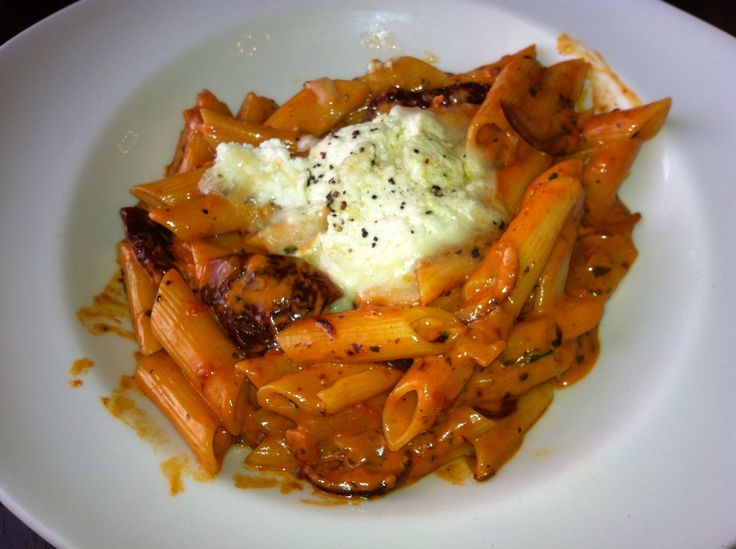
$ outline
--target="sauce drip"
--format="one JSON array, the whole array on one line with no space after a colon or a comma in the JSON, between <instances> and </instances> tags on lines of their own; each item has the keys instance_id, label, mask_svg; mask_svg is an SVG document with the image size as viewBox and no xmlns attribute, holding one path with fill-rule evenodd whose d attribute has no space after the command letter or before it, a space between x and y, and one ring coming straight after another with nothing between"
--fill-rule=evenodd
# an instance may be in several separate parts
<instances>
[{"instance_id":1,"label":"sauce drip","mask_svg":"<svg viewBox=\"0 0 736 549\"><path fill-rule=\"evenodd\" d=\"M80 358L75 360L69 370L69 372L72 377L68 384L74 389L83 385L83 381L79 377L87 373L88 370L93 367L95 363L91 360L87 358Z\"/></svg>"},{"instance_id":2,"label":"sauce drip","mask_svg":"<svg viewBox=\"0 0 736 549\"><path fill-rule=\"evenodd\" d=\"M112 395L100 397L100 401L110 413L114 417L135 430L136 434L142 439L152 443L159 444L166 441L166 437L146 412L139 408L133 397L138 391L132 376L120 376L119 385L114 389Z\"/></svg>"},{"instance_id":3,"label":"sauce drip","mask_svg":"<svg viewBox=\"0 0 736 549\"><path fill-rule=\"evenodd\" d=\"M184 486L182 480L182 473L188 462L187 456L175 456L166 460L160 464L160 469L169 482L169 492L171 496L175 496L184 491Z\"/></svg>"},{"instance_id":4,"label":"sauce drip","mask_svg":"<svg viewBox=\"0 0 736 549\"><path fill-rule=\"evenodd\" d=\"M103 290L94 296L90 306L80 308L77 312L77 318L91 335L102 335L108 333L114 333L122 337L135 341L135 337L132 331L125 327L129 314L127 301L124 290L122 277L116 273L108 282Z\"/></svg>"},{"instance_id":5,"label":"sauce drip","mask_svg":"<svg viewBox=\"0 0 736 549\"><path fill-rule=\"evenodd\" d=\"M628 108L642 105L642 101L635 92L625 85L621 79L611 68L601 53L589 47L581 41L575 39L564 33L557 38L557 50L562 55L568 55L582 58L591 65L591 89L593 108L596 113L608 112L617 108Z\"/></svg>"}]
</instances>

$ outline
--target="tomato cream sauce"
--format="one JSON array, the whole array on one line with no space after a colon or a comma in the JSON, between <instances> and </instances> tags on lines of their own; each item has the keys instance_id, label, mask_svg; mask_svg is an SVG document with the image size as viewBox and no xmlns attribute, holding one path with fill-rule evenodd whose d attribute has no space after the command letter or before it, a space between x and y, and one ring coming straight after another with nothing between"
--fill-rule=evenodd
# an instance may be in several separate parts
<instances>
[{"instance_id":1,"label":"tomato cream sauce","mask_svg":"<svg viewBox=\"0 0 736 549\"><path fill-rule=\"evenodd\" d=\"M636 93L624 83L620 77L614 72L601 53L591 48L582 42L571 37L564 32L557 38L557 50L561 55L572 56L584 59L591 65L590 79L593 109L595 113L608 112L617 108L629 108L642 105L642 101Z\"/></svg>"},{"instance_id":2,"label":"tomato cream sauce","mask_svg":"<svg viewBox=\"0 0 736 549\"><path fill-rule=\"evenodd\" d=\"M69 385L74 389L83 385L83 380L78 378L85 374L96 364L91 360L87 358L80 358L75 360L69 370L69 372L72 377L69 382Z\"/></svg>"},{"instance_id":3,"label":"tomato cream sauce","mask_svg":"<svg viewBox=\"0 0 736 549\"><path fill-rule=\"evenodd\" d=\"M103 335L107 333L113 333L127 339L136 340L133 333L127 326L129 315L128 306L123 285L123 278L117 273L108 282L102 291L94 296L90 306L80 308L77 312L77 318L91 335Z\"/></svg>"}]
</instances>

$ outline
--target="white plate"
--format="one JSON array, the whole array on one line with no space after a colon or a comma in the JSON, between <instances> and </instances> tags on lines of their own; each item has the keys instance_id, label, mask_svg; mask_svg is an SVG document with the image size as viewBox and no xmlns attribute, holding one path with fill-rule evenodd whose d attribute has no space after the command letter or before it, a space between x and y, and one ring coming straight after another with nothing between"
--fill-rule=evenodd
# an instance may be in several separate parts
<instances>
[{"instance_id":1,"label":"white plate","mask_svg":"<svg viewBox=\"0 0 736 549\"><path fill-rule=\"evenodd\" d=\"M659 2L518 1L512 2L316 2L305 8L286 1L262 3L231 0L212 3L82 1L0 48L0 247L2 262L0 293L0 499L52 543L61 546L231 546L278 547L411 545L424 547L473 546L723 547L736 541L736 390L733 373L735 280L733 155L736 150L736 116L732 99L736 83L736 40ZM185 480L186 492L172 499L158 465L163 456L106 412L97 399L112 392L119 374L133 369L129 345L111 336L92 338L78 324L74 315L114 272L113 248L121 233L116 209L132 201L126 190L134 182L155 178L168 160L181 123L180 112L206 86L235 106L249 88L284 100L308 77L358 75L372 56L433 53L447 70L470 68L536 41L546 61L554 60L554 38L564 31L601 50L618 73L647 101L671 95L675 104L665 131L646 146L624 191L626 201L644 216L634 235L641 255L610 305L602 327L603 353L594 372L575 388L561 393L514 460L488 483L454 486L432 479L360 506L315 507L271 491L234 489L235 455L220 479L207 485ZM97 362L80 389L70 389L68 367L81 356ZM371 50L365 33L390 32L381 51Z\"/></svg>"}]
</instances>

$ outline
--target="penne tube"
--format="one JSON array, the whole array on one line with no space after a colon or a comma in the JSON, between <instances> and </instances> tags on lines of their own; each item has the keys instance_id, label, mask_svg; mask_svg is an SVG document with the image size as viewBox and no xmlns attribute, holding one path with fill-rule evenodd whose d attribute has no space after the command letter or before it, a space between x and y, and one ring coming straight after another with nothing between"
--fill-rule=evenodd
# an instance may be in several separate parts
<instances>
[{"instance_id":1,"label":"penne tube","mask_svg":"<svg viewBox=\"0 0 736 549\"><path fill-rule=\"evenodd\" d=\"M227 116L231 116L231 112L227 104L221 101L211 92L206 89L199 93L197 97L196 107L201 115L202 110L207 110L219 113Z\"/></svg>"},{"instance_id":2,"label":"penne tube","mask_svg":"<svg viewBox=\"0 0 736 549\"><path fill-rule=\"evenodd\" d=\"M208 262L213 259L223 257L238 252L231 248L218 245L208 240L194 238L187 240L175 240L172 245L172 249L178 269L187 281L194 289L199 290L207 281L207 270Z\"/></svg>"},{"instance_id":3,"label":"penne tube","mask_svg":"<svg viewBox=\"0 0 736 549\"><path fill-rule=\"evenodd\" d=\"M488 84L493 84L496 78L503 68L512 62L523 58L532 59L536 59L536 46L532 45L513 54L505 55L496 62L478 67L472 70L467 72L448 75L445 85L456 83L476 82Z\"/></svg>"},{"instance_id":4,"label":"penne tube","mask_svg":"<svg viewBox=\"0 0 736 549\"><path fill-rule=\"evenodd\" d=\"M496 421L488 418L468 405L462 405L451 408L441 416L431 430L417 436L408 445L412 453L421 458L415 460L410 474L410 478L420 478L448 463L459 458L474 455L473 447L468 441L481 435L495 426Z\"/></svg>"},{"instance_id":5,"label":"penne tube","mask_svg":"<svg viewBox=\"0 0 736 549\"><path fill-rule=\"evenodd\" d=\"M252 422L262 433L271 434L282 434L295 427L295 423L289 419L271 410L264 408L258 408L250 418Z\"/></svg>"},{"instance_id":6,"label":"penne tube","mask_svg":"<svg viewBox=\"0 0 736 549\"><path fill-rule=\"evenodd\" d=\"M325 363L313 365L300 371L287 374L276 380L261 387L258 391L258 402L260 406L293 419L301 414L323 415L336 413L354 404L367 400L387 391L401 377L402 373L379 364L359 364Z\"/></svg>"},{"instance_id":7,"label":"penne tube","mask_svg":"<svg viewBox=\"0 0 736 549\"><path fill-rule=\"evenodd\" d=\"M250 357L236 363L235 368L245 374L252 385L258 389L287 375L299 371L299 367L297 366L283 353L275 351L268 351L264 356L258 357Z\"/></svg>"},{"instance_id":8,"label":"penne tube","mask_svg":"<svg viewBox=\"0 0 736 549\"><path fill-rule=\"evenodd\" d=\"M252 124L263 124L278 108L277 103L269 98L257 95L250 91L244 98L236 116L237 119L245 123Z\"/></svg>"},{"instance_id":9,"label":"penne tube","mask_svg":"<svg viewBox=\"0 0 736 549\"><path fill-rule=\"evenodd\" d=\"M550 255L540 276L536 294L534 298L534 310L538 313L548 313L553 310L557 301L565 295L565 287L568 276L570 263L575 243L583 208L575 208L568 216L552 249Z\"/></svg>"},{"instance_id":10,"label":"penne tube","mask_svg":"<svg viewBox=\"0 0 736 549\"><path fill-rule=\"evenodd\" d=\"M590 143L603 142L623 138L627 139L636 138L642 141L648 140L658 133L664 123L671 107L672 98L667 98L627 110L617 110L595 116L582 128L582 135L586 142Z\"/></svg>"},{"instance_id":11,"label":"penne tube","mask_svg":"<svg viewBox=\"0 0 736 549\"><path fill-rule=\"evenodd\" d=\"M508 401L525 393L535 386L554 378L569 368L570 360L557 360L550 348L548 351L528 355L523 359L505 366L499 361L495 361L492 365L477 372L471 377L467 384L467 391L462 394L458 402L469 404L474 406L479 403Z\"/></svg>"},{"instance_id":12,"label":"penne tube","mask_svg":"<svg viewBox=\"0 0 736 549\"><path fill-rule=\"evenodd\" d=\"M510 164L518 147L519 139L508 123L501 107L502 103L516 101L518 94L518 90L527 90L531 88L541 73L541 66L533 59L523 57L506 65L499 74L481 106L469 126L466 138L466 144L470 147L475 147L484 153L488 158L502 165Z\"/></svg>"},{"instance_id":13,"label":"penne tube","mask_svg":"<svg viewBox=\"0 0 736 549\"><path fill-rule=\"evenodd\" d=\"M465 330L456 341L451 353L459 357L468 357L472 359L480 366L485 367L491 364L506 349L505 335L498 326L494 327L487 327L484 321L489 317L484 317L479 320L470 322Z\"/></svg>"},{"instance_id":14,"label":"penne tube","mask_svg":"<svg viewBox=\"0 0 736 549\"><path fill-rule=\"evenodd\" d=\"M365 307L353 311L323 315L298 320L288 326L277 335L277 342L286 355L297 364L306 364L326 361L353 362L367 362L386 361L442 353L448 350L462 330L461 324L450 312L430 307L414 307L406 309L375 307Z\"/></svg>"},{"instance_id":15,"label":"penne tube","mask_svg":"<svg viewBox=\"0 0 736 549\"><path fill-rule=\"evenodd\" d=\"M316 136L321 136L337 126L347 115L363 106L369 97L372 90L367 84L359 80L334 80L323 78L306 83L304 88L280 107L266 121L264 125L277 129L310 134Z\"/></svg>"},{"instance_id":16,"label":"penne tube","mask_svg":"<svg viewBox=\"0 0 736 549\"><path fill-rule=\"evenodd\" d=\"M117 254L118 263L122 271L125 290L128 302L131 321L140 352L145 355L149 355L161 349L161 345L155 337L151 327L151 313L156 293L156 289L153 282L147 272L138 262L131 244L127 242L123 242L118 245Z\"/></svg>"},{"instance_id":17,"label":"penne tube","mask_svg":"<svg viewBox=\"0 0 736 549\"><path fill-rule=\"evenodd\" d=\"M201 393L206 401L218 415L229 432L236 436L240 432L246 405L244 389L247 385L246 378L235 369L235 364L240 358L240 352L222 332L211 310L201 302L175 269L170 269L163 277L154 303L151 318L153 332L163 347L180 367L193 386Z\"/></svg>"},{"instance_id":18,"label":"penne tube","mask_svg":"<svg viewBox=\"0 0 736 549\"><path fill-rule=\"evenodd\" d=\"M340 378L330 387L324 389L317 393L317 397L323 404L324 409L327 414L334 414L350 406L370 399L392 388L403 375L401 371L380 365L376 365L366 370Z\"/></svg>"},{"instance_id":19,"label":"penne tube","mask_svg":"<svg viewBox=\"0 0 736 549\"><path fill-rule=\"evenodd\" d=\"M502 336L521 311L544 267L559 233L566 219L577 203L581 193L581 186L578 178L573 175L559 175L580 167L576 160L554 166L535 180L526 192L519 215L513 219L508 228L494 245L477 271L472 274L463 287L463 305L456 313L459 317L468 322L492 313L493 320L489 319L490 325L497 325Z\"/></svg>"},{"instance_id":20,"label":"penne tube","mask_svg":"<svg viewBox=\"0 0 736 549\"><path fill-rule=\"evenodd\" d=\"M462 284L470 274L476 270L480 263L482 255L486 250L489 244L480 242L458 247L441 253L422 261L416 270L421 305L427 305L454 288Z\"/></svg>"},{"instance_id":21,"label":"penne tube","mask_svg":"<svg viewBox=\"0 0 736 549\"><path fill-rule=\"evenodd\" d=\"M200 109L204 108L230 116L230 111L226 104L218 100L215 95L207 90L204 90L198 94L195 106L183 111L184 127L180 133L180 137L175 150L174 156L170 164L164 169L167 177L185 173L197 168L207 161L207 156L211 160L214 156L214 152L197 130L202 121Z\"/></svg>"},{"instance_id":22,"label":"penne tube","mask_svg":"<svg viewBox=\"0 0 736 549\"><path fill-rule=\"evenodd\" d=\"M225 454L233 442L233 438L223 427L217 416L183 375L175 362L164 351L139 358L135 374L135 380L143 392L168 418L196 456L205 471L213 475L219 471Z\"/></svg>"},{"instance_id":23,"label":"penne tube","mask_svg":"<svg viewBox=\"0 0 736 549\"><path fill-rule=\"evenodd\" d=\"M565 342L559 349L560 361L566 361L569 365L567 369L559 374L552 380L553 384L556 388L569 387L584 377L590 372L598 357L600 350L600 344L598 336L598 329L597 327L573 340Z\"/></svg>"},{"instance_id":24,"label":"penne tube","mask_svg":"<svg viewBox=\"0 0 736 549\"><path fill-rule=\"evenodd\" d=\"M376 96L397 88L408 90L433 89L443 86L447 80L446 73L426 62L410 56L404 56L381 63L377 61L372 62L368 72L359 79L368 84L373 95Z\"/></svg>"},{"instance_id":25,"label":"penne tube","mask_svg":"<svg viewBox=\"0 0 736 549\"><path fill-rule=\"evenodd\" d=\"M130 193L150 208L156 208L175 205L201 196L198 184L207 167L202 167L197 169L177 175L170 176L153 182L136 185L130 189Z\"/></svg>"},{"instance_id":26,"label":"penne tube","mask_svg":"<svg viewBox=\"0 0 736 549\"><path fill-rule=\"evenodd\" d=\"M519 321L513 325L506 341L506 346L503 352L499 355L499 359L504 366L517 362L528 362L531 357L547 354L555 345L560 345L558 330L555 320L551 315L539 315Z\"/></svg>"},{"instance_id":27,"label":"penne tube","mask_svg":"<svg viewBox=\"0 0 736 549\"><path fill-rule=\"evenodd\" d=\"M178 237L184 239L189 239L197 237L207 237L222 233L243 230L247 231L257 228L272 212L273 207L260 207L252 203L239 204L221 196L213 194L172 206L157 208L150 211L149 216L153 221L166 227Z\"/></svg>"},{"instance_id":28,"label":"penne tube","mask_svg":"<svg viewBox=\"0 0 736 549\"><path fill-rule=\"evenodd\" d=\"M256 146L269 139L279 139L285 142L291 151L295 150L299 135L297 132L256 124L245 122L229 116L203 109L202 114L203 123L200 130L210 147L216 148L219 143L228 142L244 143Z\"/></svg>"},{"instance_id":29,"label":"penne tube","mask_svg":"<svg viewBox=\"0 0 736 549\"><path fill-rule=\"evenodd\" d=\"M525 141L536 149L554 156L561 156L573 153L577 148L579 140L578 118L574 106L578 99L590 67L586 62L580 59L571 59L543 69L531 81L528 90L518 93L516 97L502 99L500 105L503 114L512 129Z\"/></svg>"},{"instance_id":30,"label":"penne tube","mask_svg":"<svg viewBox=\"0 0 736 549\"><path fill-rule=\"evenodd\" d=\"M248 455L245 460L245 465L264 470L290 472L290 473L297 474L301 467L299 462L290 450L283 437L277 434L270 434L265 437Z\"/></svg>"},{"instance_id":31,"label":"penne tube","mask_svg":"<svg viewBox=\"0 0 736 549\"><path fill-rule=\"evenodd\" d=\"M630 236L621 233L605 234L592 233L579 238L573 251L566 288L566 293L572 297L601 297L606 298L611 295L619 283L628 271L638 255Z\"/></svg>"},{"instance_id":32,"label":"penne tube","mask_svg":"<svg viewBox=\"0 0 736 549\"><path fill-rule=\"evenodd\" d=\"M475 452L474 477L478 480L484 480L495 474L505 462L511 458L521 446L524 436L551 403L553 396L553 390L549 382L536 387L518 399L516 411L509 416L498 421L494 427L478 437L474 438L472 442Z\"/></svg>"},{"instance_id":33,"label":"penne tube","mask_svg":"<svg viewBox=\"0 0 736 549\"><path fill-rule=\"evenodd\" d=\"M167 172L167 175L184 174L202 167L213 161L215 157L215 151L202 133L196 130L192 130L186 133L186 139L183 146L183 151L177 171Z\"/></svg>"},{"instance_id":34,"label":"penne tube","mask_svg":"<svg viewBox=\"0 0 736 549\"><path fill-rule=\"evenodd\" d=\"M585 160L581 179L584 190L584 205L587 217L594 219L605 218L611 207L617 199L617 194L622 183L628 175L640 148L641 140L637 139L619 139L604 143L591 150L585 151L582 155Z\"/></svg>"},{"instance_id":35,"label":"penne tube","mask_svg":"<svg viewBox=\"0 0 736 549\"><path fill-rule=\"evenodd\" d=\"M510 214L514 216L518 213L521 200L529 184L552 165L555 158L522 142L518 147L515 159L509 164L498 169L496 173L496 197Z\"/></svg>"},{"instance_id":36,"label":"penne tube","mask_svg":"<svg viewBox=\"0 0 736 549\"><path fill-rule=\"evenodd\" d=\"M448 356L429 356L416 359L411 367L396 385L387 398L383 413L383 430L389 450L397 451L419 434L428 430L434 423L439 413L453 402L473 372L474 362L468 358Z\"/></svg>"},{"instance_id":37,"label":"penne tube","mask_svg":"<svg viewBox=\"0 0 736 549\"><path fill-rule=\"evenodd\" d=\"M599 323L604 311L605 304L605 300L601 298L577 298L565 297L557 301L552 312L557 326L561 334L561 340L564 342L574 339L594 329Z\"/></svg>"}]
</instances>

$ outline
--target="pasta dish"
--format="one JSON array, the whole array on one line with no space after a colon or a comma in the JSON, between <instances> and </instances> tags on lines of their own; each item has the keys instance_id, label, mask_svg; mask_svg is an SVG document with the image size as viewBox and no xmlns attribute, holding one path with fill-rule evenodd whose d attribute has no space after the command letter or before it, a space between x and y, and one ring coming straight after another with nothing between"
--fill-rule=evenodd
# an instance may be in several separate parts
<instances>
[{"instance_id":1,"label":"pasta dish","mask_svg":"<svg viewBox=\"0 0 736 549\"><path fill-rule=\"evenodd\" d=\"M281 104L250 91L235 114L210 91L200 92L194 106L184 111L184 127L165 177L130 189L138 203L120 210L126 235L117 252L137 343L136 383L174 425L206 471L216 475L231 444L242 442L252 448L245 462L255 469L290 472L329 493L370 497L419 479L453 460L467 459L477 481L490 478L518 450L524 437L553 399L554 390L575 382L593 365L598 353L597 327L608 299L637 256L630 234L640 216L630 212L617 196L642 143L657 134L669 111L671 99L604 113L584 101L590 65L582 58L541 66L533 46L467 72L449 73L412 56L372 62L366 73L351 80L318 78Z\"/></svg>"}]
</instances>

